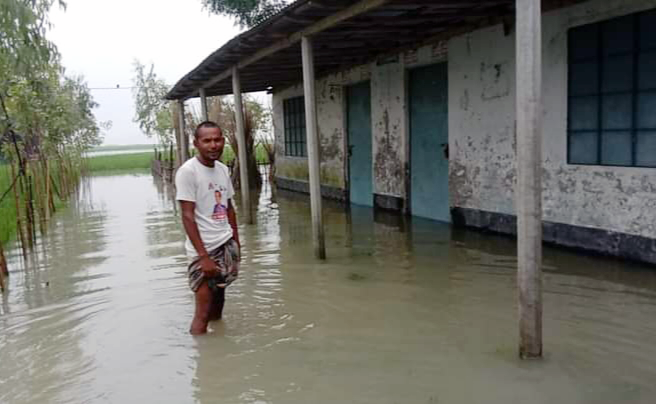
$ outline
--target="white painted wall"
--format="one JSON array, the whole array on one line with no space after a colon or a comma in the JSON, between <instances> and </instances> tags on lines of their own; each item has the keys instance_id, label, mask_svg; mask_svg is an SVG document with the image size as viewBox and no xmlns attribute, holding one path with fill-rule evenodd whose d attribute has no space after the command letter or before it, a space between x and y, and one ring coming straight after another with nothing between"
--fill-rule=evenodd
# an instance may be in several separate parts
<instances>
[{"instance_id":1,"label":"white painted wall","mask_svg":"<svg viewBox=\"0 0 656 404\"><path fill-rule=\"evenodd\" d=\"M544 193L543 198L544 218L549 221L610 230L656 238L656 169L568 165L566 161L567 143L566 125L567 119L567 31L570 27L599 21L656 7L656 0L596 0L548 13L543 17L543 86L544 104L543 133ZM499 26L481 30L452 39L449 43L449 100L450 116L449 121L451 157L450 166L450 184L452 205L495 212L514 214L515 154L515 138L514 35L504 36L503 29Z\"/></svg>"},{"instance_id":2,"label":"white painted wall","mask_svg":"<svg viewBox=\"0 0 656 404\"><path fill-rule=\"evenodd\" d=\"M544 111L543 152L544 218L549 221L610 230L656 238L656 169L568 165L566 161L567 141L567 29L574 27L656 7L656 0L594 0L550 12L543 17L543 79ZM448 44L449 83L450 205L514 215L515 157L515 34L505 35L501 25L483 29L451 39ZM371 79L374 180L374 193L406 198L405 173L408 160L407 69L445 60L445 47L434 45L403 53L383 63L372 63L319 80L317 97L322 153L322 184L345 188L346 169L345 108L342 86ZM284 157L282 99L302 95L302 86L298 85L275 94L273 100L277 147L277 175L285 178L307 180L307 159Z\"/></svg>"},{"instance_id":3,"label":"white painted wall","mask_svg":"<svg viewBox=\"0 0 656 404\"><path fill-rule=\"evenodd\" d=\"M407 69L446 60L446 43L439 43L403 53L384 61L361 66L342 73L335 74L317 81L317 93L318 123L322 147L322 184L342 188L346 187L347 170L345 161L346 155L346 109L344 86L367 80L371 80L372 114L372 128L373 136L372 149L374 192L378 194L405 198L406 191L405 178L405 169L408 158L408 138L406 100L406 75ZM273 95L274 122L276 137L277 154L276 175L288 179L307 181L307 158L284 157L284 133L283 100L304 94L301 83Z\"/></svg>"},{"instance_id":4,"label":"white painted wall","mask_svg":"<svg viewBox=\"0 0 656 404\"><path fill-rule=\"evenodd\" d=\"M364 65L345 72L339 73L317 80L316 90L318 125L321 147L321 184L339 188L345 188L345 162L346 154L345 121L344 86L371 79L369 65ZM303 95L302 83L274 94L272 99L274 127L276 142L276 175L283 178L296 180L307 181L308 166L307 158L285 156L284 143L284 133L283 100Z\"/></svg>"}]
</instances>

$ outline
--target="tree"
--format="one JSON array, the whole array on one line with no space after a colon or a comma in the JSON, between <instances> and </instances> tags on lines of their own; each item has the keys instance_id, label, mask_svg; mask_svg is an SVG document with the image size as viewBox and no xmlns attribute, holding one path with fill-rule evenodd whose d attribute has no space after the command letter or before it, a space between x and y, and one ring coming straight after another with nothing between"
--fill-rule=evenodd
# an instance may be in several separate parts
<instances>
[{"instance_id":1,"label":"tree","mask_svg":"<svg viewBox=\"0 0 656 404\"><path fill-rule=\"evenodd\" d=\"M236 18L240 26L245 27L252 27L257 25L277 13L285 7L288 2L287 0L203 0L203 4L205 8L214 13L228 15Z\"/></svg>"},{"instance_id":2,"label":"tree","mask_svg":"<svg viewBox=\"0 0 656 404\"><path fill-rule=\"evenodd\" d=\"M157 77L153 63L147 71L146 66L137 60L133 63L135 72L133 93L136 109L134 122L138 123L141 130L149 137L156 136L160 144L165 145L169 145L173 143L174 139L174 126L170 109L170 103L164 99L169 87L163 79Z\"/></svg>"},{"instance_id":3,"label":"tree","mask_svg":"<svg viewBox=\"0 0 656 404\"><path fill-rule=\"evenodd\" d=\"M246 155L249 177L249 186L258 187L261 185L261 177L257 166L256 155L257 144L263 140L258 138L269 129L269 124L271 121L271 115L270 111L264 108L255 98L248 94L243 94L243 106L244 126L246 149ZM208 102L209 104L209 118L219 124L224 132L230 146L236 156L238 156L239 149L236 134L235 107L231 97L211 97ZM233 171L232 180L235 185L239 185L239 160L235 158L233 165ZM196 117L195 122L201 119ZM192 113L196 112L192 109Z\"/></svg>"},{"instance_id":4,"label":"tree","mask_svg":"<svg viewBox=\"0 0 656 404\"><path fill-rule=\"evenodd\" d=\"M96 106L82 77L66 77L55 45L45 37L49 26L48 13L53 5L66 6L62 0L2 0L0 9L0 78L0 126L0 132L5 144L5 157L9 138L16 140L16 134L20 134L22 150L28 157L40 155L43 149L54 150L66 144L74 146L79 153L102 142L102 136L92 111ZM108 123L100 126L108 127Z\"/></svg>"},{"instance_id":5,"label":"tree","mask_svg":"<svg viewBox=\"0 0 656 404\"><path fill-rule=\"evenodd\" d=\"M33 247L36 236L36 222L38 218L42 234L46 228L45 223L55 208L53 194L63 201L77 186L83 168L85 151L102 142L101 128L108 128L110 123L98 124L92 111L97 105L93 100L86 84L81 77L66 77L55 45L45 37L49 26L48 13L53 5L66 6L62 0L0 0L0 100L0 153L9 164L11 173L9 189L1 190L0 209L4 217L16 217L15 228L24 249ZM9 239L9 225L0 230L0 242ZM14 200L9 200L10 190Z\"/></svg>"},{"instance_id":6,"label":"tree","mask_svg":"<svg viewBox=\"0 0 656 404\"><path fill-rule=\"evenodd\" d=\"M19 79L29 80L42 77L42 73L48 69L50 62L57 61L58 57L56 46L45 38L45 34L50 25L48 18L48 13L53 4L57 3L62 7L66 7L62 1L46 0L3 0L0 4L0 72L0 106L2 110L0 116L0 129L3 134L11 127L11 120L5 104L11 89Z\"/></svg>"}]
</instances>

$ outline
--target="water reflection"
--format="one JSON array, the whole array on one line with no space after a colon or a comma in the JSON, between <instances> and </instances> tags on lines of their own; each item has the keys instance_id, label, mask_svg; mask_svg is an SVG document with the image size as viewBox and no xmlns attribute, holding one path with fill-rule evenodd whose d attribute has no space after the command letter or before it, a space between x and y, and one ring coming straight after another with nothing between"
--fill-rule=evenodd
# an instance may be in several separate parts
<instances>
[{"instance_id":1,"label":"water reflection","mask_svg":"<svg viewBox=\"0 0 656 404\"><path fill-rule=\"evenodd\" d=\"M328 202L324 206L328 260L323 262L313 258L308 197L272 190L268 184L251 198L257 203L257 226L239 226L244 246L242 278L229 289L224 322L214 323L209 336L193 339L186 333L193 309L193 298L187 287L182 232L172 188L143 174L90 178L70 207L57 214L51 229L24 263L17 251L9 251L11 292L0 304L0 402L20 403L73 402L370 403L485 402L489 403L616 402L654 402L656 369L656 274L645 267L545 248L545 362L521 362L516 359L515 241L463 230L432 222Z\"/></svg>"}]
</instances>

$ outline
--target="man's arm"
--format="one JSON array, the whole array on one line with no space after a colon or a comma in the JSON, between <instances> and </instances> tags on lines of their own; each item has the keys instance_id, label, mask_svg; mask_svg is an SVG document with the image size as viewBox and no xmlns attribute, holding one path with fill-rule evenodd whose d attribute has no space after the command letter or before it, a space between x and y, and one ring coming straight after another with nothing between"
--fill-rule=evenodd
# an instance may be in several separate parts
<instances>
[{"instance_id":1,"label":"man's arm","mask_svg":"<svg viewBox=\"0 0 656 404\"><path fill-rule=\"evenodd\" d=\"M241 250L241 246L239 238L237 223L236 213L234 209L234 207L232 203L232 199L229 199L228 202L228 212L227 210L228 221L232 229L233 233L233 238L237 243Z\"/></svg>"},{"instance_id":2,"label":"man's arm","mask_svg":"<svg viewBox=\"0 0 656 404\"><path fill-rule=\"evenodd\" d=\"M195 203L190 201L180 201L182 216L182 220L185 231L200 258L200 265L201 269L206 275L213 276L219 275L220 273L215 263L210 259L202 241L195 218Z\"/></svg>"}]
</instances>

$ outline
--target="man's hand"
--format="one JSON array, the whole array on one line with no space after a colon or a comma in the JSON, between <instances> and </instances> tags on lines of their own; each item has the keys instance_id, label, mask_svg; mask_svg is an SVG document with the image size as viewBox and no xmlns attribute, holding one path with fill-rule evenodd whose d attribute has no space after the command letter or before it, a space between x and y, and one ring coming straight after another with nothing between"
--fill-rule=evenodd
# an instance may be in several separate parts
<instances>
[{"instance_id":1,"label":"man's hand","mask_svg":"<svg viewBox=\"0 0 656 404\"><path fill-rule=\"evenodd\" d=\"M234 207L232 203L232 199L229 199L228 202L228 213L227 211L228 220L233 232L233 238L238 245L239 257L239 261L241 261L241 245L239 237L237 224L236 213Z\"/></svg>"},{"instance_id":2,"label":"man's hand","mask_svg":"<svg viewBox=\"0 0 656 404\"><path fill-rule=\"evenodd\" d=\"M215 262L206 255L201 257L199 261L199 265L201 270L206 277L217 277L221 275L220 271L218 267Z\"/></svg>"}]
</instances>

